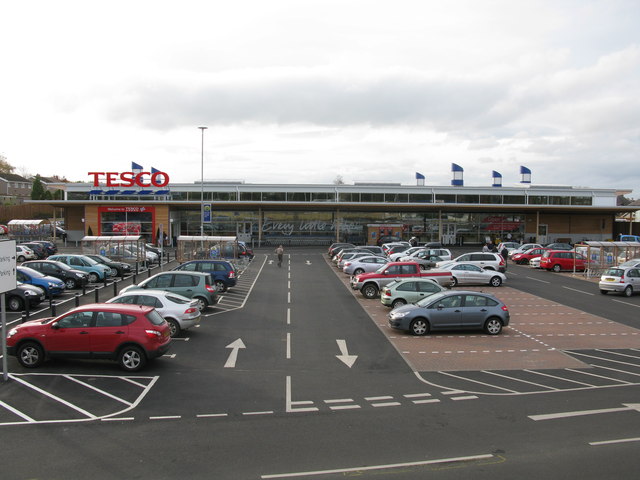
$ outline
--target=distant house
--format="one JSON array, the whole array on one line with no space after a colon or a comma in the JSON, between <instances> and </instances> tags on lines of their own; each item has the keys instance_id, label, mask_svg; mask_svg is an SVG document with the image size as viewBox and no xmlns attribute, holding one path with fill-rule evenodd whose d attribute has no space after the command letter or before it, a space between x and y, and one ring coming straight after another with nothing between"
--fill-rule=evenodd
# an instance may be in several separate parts
<instances>
[{"instance_id":1,"label":"distant house","mask_svg":"<svg viewBox=\"0 0 640 480\"><path fill-rule=\"evenodd\" d=\"M8 173L0 174L0 197L3 202L11 201L16 203L20 203L25 199L29 199L31 194L32 185L32 181L16 174Z\"/></svg>"}]
</instances>

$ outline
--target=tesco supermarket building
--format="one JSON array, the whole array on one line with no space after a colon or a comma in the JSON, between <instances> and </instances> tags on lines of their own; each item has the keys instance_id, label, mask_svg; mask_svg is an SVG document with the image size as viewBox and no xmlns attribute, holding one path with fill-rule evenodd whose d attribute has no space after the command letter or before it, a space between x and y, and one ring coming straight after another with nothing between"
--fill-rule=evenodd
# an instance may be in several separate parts
<instances>
[{"instance_id":1,"label":"tesco supermarket building","mask_svg":"<svg viewBox=\"0 0 640 480\"><path fill-rule=\"evenodd\" d=\"M46 202L62 209L69 241L79 240L86 235L142 234L155 243L161 236L168 245L180 235L200 236L202 218L205 235L231 235L256 246L277 244L294 245L325 245L339 240L373 244L382 235L396 235L406 239L416 235L421 241L441 241L446 244L482 244L488 239L547 242L557 241L608 240L616 236L615 215L635 212L637 207L616 206L616 197L632 191L564 186L537 185L526 182L512 186L492 185L482 186L464 186L455 176L451 186L442 186L356 183L351 185L253 184L238 182L170 183L170 174L153 169L150 173L139 170L129 172L89 172L88 183L69 183L57 185L65 190L64 200Z\"/></svg>"}]
</instances>

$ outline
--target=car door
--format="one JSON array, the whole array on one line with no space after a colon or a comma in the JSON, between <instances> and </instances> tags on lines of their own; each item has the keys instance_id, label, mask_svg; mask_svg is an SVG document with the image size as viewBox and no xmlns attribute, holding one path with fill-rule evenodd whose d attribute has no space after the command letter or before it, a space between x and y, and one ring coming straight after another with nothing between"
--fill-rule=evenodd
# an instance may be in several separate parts
<instances>
[{"instance_id":1,"label":"car door","mask_svg":"<svg viewBox=\"0 0 640 480\"><path fill-rule=\"evenodd\" d=\"M488 283L487 276L487 271L477 266L473 265L467 265L466 273L467 277L467 283L476 285L480 284L484 284Z\"/></svg>"},{"instance_id":2,"label":"car door","mask_svg":"<svg viewBox=\"0 0 640 480\"><path fill-rule=\"evenodd\" d=\"M400 283L400 285L396 288L396 293L395 297L404 299L408 303L413 303L419 300L417 282L411 281Z\"/></svg>"},{"instance_id":3,"label":"car door","mask_svg":"<svg viewBox=\"0 0 640 480\"><path fill-rule=\"evenodd\" d=\"M428 311L428 318L432 329L455 329L460 327L461 323L461 319L463 295L450 295L436 301L429 306Z\"/></svg>"},{"instance_id":4,"label":"car door","mask_svg":"<svg viewBox=\"0 0 640 480\"><path fill-rule=\"evenodd\" d=\"M53 355L60 354L66 354L82 356L88 356L91 349L91 340L93 311L83 311L79 312L74 312L60 318L52 323L43 340L46 350Z\"/></svg>"},{"instance_id":5,"label":"car door","mask_svg":"<svg viewBox=\"0 0 640 480\"><path fill-rule=\"evenodd\" d=\"M111 356L128 337L129 329L128 325L135 319L135 317L117 312L103 311L97 311L95 317L95 325L92 330L91 341L91 347L92 355L98 357Z\"/></svg>"},{"instance_id":6,"label":"car door","mask_svg":"<svg viewBox=\"0 0 640 480\"><path fill-rule=\"evenodd\" d=\"M417 281L418 293L418 297L416 301L429 296L435 293L442 291L441 287L434 282L428 281Z\"/></svg>"},{"instance_id":7,"label":"car door","mask_svg":"<svg viewBox=\"0 0 640 480\"><path fill-rule=\"evenodd\" d=\"M488 312L487 305L488 298L480 295L464 295L464 301L461 310L461 324L463 328L481 328L483 325Z\"/></svg>"},{"instance_id":8,"label":"car door","mask_svg":"<svg viewBox=\"0 0 640 480\"><path fill-rule=\"evenodd\" d=\"M182 295L188 298L192 298L195 292L195 287L199 282L197 276L193 275L173 275L173 282L171 286L168 290L174 293Z\"/></svg>"},{"instance_id":9,"label":"car door","mask_svg":"<svg viewBox=\"0 0 640 480\"><path fill-rule=\"evenodd\" d=\"M640 292L640 269L634 268L628 270L626 276L628 280L628 282L632 287L634 292Z\"/></svg>"},{"instance_id":10,"label":"car door","mask_svg":"<svg viewBox=\"0 0 640 480\"><path fill-rule=\"evenodd\" d=\"M460 264L452 266L451 270L452 274L456 280L457 284L465 284L469 282L469 277L467 267L469 266L466 264Z\"/></svg>"}]
</instances>

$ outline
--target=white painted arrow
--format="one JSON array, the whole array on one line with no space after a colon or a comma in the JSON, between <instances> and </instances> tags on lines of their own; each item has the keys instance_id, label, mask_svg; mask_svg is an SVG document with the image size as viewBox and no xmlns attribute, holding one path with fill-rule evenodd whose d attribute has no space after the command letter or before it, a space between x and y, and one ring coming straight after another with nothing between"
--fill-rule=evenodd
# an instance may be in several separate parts
<instances>
[{"instance_id":1,"label":"white painted arrow","mask_svg":"<svg viewBox=\"0 0 640 480\"><path fill-rule=\"evenodd\" d=\"M274 260L269 260L268 263L270 265L274 263Z\"/></svg>"},{"instance_id":2,"label":"white painted arrow","mask_svg":"<svg viewBox=\"0 0 640 480\"><path fill-rule=\"evenodd\" d=\"M242 340L240 338L225 347L226 348L231 348L232 350L223 368L235 368L239 349L245 349L246 347Z\"/></svg>"},{"instance_id":3,"label":"white painted arrow","mask_svg":"<svg viewBox=\"0 0 640 480\"><path fill-rule=\"evenodd\" d=\"M336 355L336 359L337 358L350 368L351 368L359 356L356 355L349 355L346 343L346 341L342 339L337 339L336 341L340 350L341 355Z\"/></svg>"},{"instance_id":4,"label":"white painted arrow","mask_svg":"<svg viewBox=\"0 0 640 480\"><path fill-rule=\"evenodd\" d=\"M306 265L311 265L311 262L308 260L306 260Z\"/></svg>"}]
</instances>

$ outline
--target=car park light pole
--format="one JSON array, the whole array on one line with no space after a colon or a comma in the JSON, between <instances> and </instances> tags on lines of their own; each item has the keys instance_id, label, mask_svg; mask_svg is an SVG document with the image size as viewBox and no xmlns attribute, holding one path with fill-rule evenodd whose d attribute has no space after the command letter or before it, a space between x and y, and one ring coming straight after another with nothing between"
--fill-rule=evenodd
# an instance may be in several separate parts
<instances>
[{"instance_id":1,"label":"car park light pole","mask_svg":"<svg viewBox=\"0 0 640 480\"><path fill-rule=\"evenodd\" d=\"M201 197L200 220L200 229L201 237L204 237L204 131L209 127L203 126L198 127L201 131Z\"/></svg>"}]
</instances>

